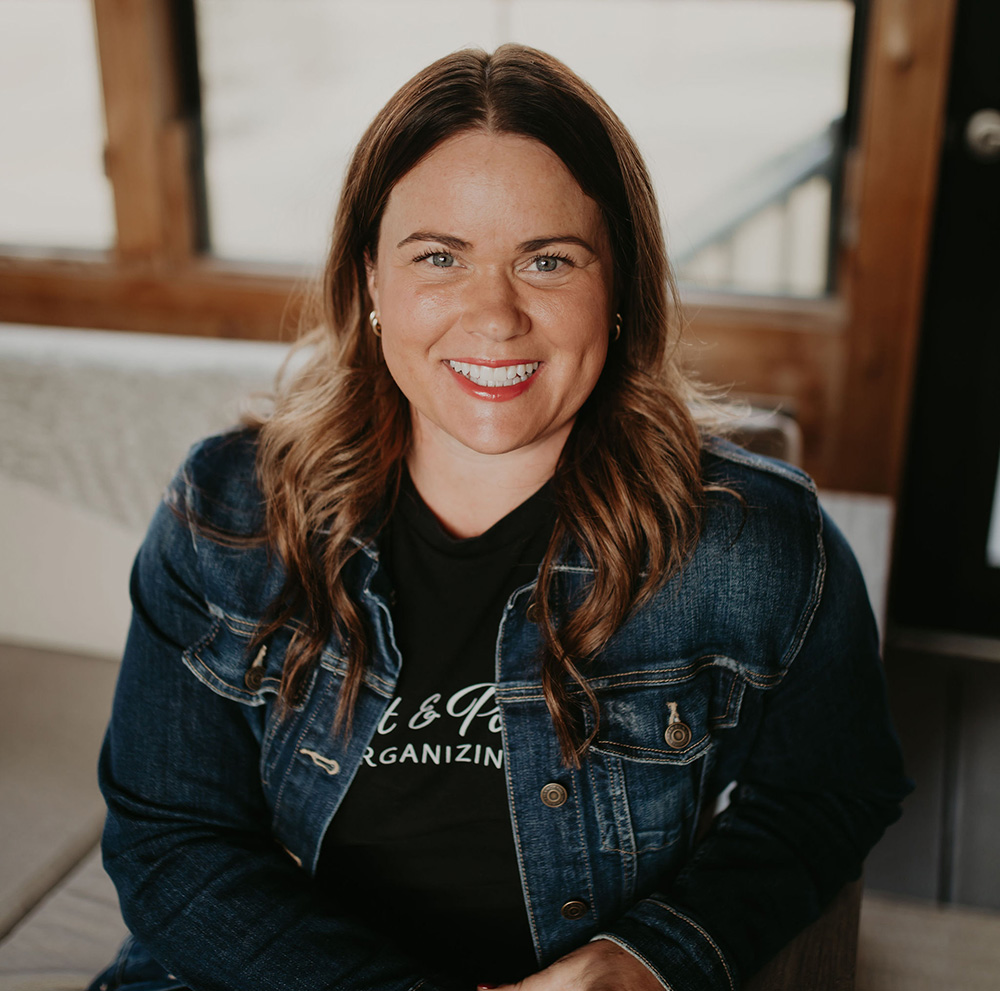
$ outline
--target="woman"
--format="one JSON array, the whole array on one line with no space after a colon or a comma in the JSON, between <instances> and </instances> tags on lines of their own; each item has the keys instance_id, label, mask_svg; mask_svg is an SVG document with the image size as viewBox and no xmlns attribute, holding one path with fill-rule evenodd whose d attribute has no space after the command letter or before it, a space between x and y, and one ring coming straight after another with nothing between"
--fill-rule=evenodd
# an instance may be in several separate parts
<instances>
[{"instance_id":1,"label":"woman","mask_svg":"<svg viewBox=\"0 0 1000 991\"><path fill-rule=\"evenodd\" d=\"M325 314L310 357L263 423L199 444L176 478L141 550L133 576L134 618L100 770L109 809L104 854L134 936L99 987L461 989L520 981L525 991L736 988L853 877L907 790L885 708L874 625L855 562L801 473L704 436L689 411L697 396L680 371L671 338L670 281L652 188L636 147L608 106L564 66L539 51L508 45L491 54L463 51L434 63L399 90L362 138L345 179L324 286Z\"/></svg>"}]
</instances>

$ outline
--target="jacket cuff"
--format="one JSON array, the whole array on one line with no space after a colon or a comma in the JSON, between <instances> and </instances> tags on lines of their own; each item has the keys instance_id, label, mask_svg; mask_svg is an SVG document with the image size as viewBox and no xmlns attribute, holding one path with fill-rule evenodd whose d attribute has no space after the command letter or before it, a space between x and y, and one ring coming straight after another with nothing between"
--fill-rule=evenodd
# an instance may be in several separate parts
<instances>
[{"instance_id":1,"label":"jacket cuff","mask_svg":"<svg viewBox=\"0 0 1000 991\"><path fill-rule=\"evenodd\" d=\"M646 965L666 989L682 989L693 991L737 991L739 985L736 973L713 937L693 919L667 904L652 898L647 898L637 904L611 926L595 935L594 939L606 938L616 943Z\"/></svg>"},{"instance_id":2,"label":"jacket cuff","mask_svg":"<svg viewBox=\"0 0 1000 991\"><path fill-rule=\"evenodd\" d=\"M605 933L592 937L588 942L594 942L598 940L606 940L614 943L644 964L650 972L667 991L675 991L664 980L650 961L640 954L637 949L624 941L618 936Z\"/></svg>"}]
</instances>

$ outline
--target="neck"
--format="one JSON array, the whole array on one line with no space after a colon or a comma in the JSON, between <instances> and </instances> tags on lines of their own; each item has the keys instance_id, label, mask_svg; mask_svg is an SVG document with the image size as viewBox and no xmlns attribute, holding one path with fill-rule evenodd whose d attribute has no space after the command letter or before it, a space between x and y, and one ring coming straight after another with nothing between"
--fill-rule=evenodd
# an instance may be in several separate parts
<instances>
[{"instance_id":1,"label":"neck","mask_svg":"<svg viewBox=\"0 0 1000 991\"><path fill-rule=\"evenodd\" d=\"M565 437L554 438L541 447L494 455L482 454L450 443L425 437L415 436L408 463L411 479L421 497L447 532L456 537L467 538L483 533L541 488L553 475Z\"/></svg>"}]
</instances>

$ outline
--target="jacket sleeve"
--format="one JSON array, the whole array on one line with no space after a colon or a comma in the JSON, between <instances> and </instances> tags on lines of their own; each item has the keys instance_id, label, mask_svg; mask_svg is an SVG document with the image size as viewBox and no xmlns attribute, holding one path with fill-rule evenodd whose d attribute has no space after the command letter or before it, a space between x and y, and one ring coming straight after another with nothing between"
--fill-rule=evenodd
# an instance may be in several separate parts
<instances>
[{"instance_id":1,"label":"jacket sleeve","mask_svg":"<svg viewBox=\"0 0 1000 991\"><path fill-rule=\"evenodd\" d=\"M824 517L825 576L819 605L797 655L778 686L760 693L752 704L759 706L755 739L744 765L735 771L736 784L729 802L668 888L641 901L603 933L645 962L667 986L682 991L737 988L799 931L818 916L844 883L859 877L865 855L900 813L900 801L913 787L904 776L898 743L889 718L875 626L862 578L849 546L828 518Z\"/></svg>"},{"instance_id":2,"label":"jacket sleeve","mask_svg":"<svg viewBox=\"0 0 1000 991\"><path fill-rule=\"evenodd\" d=\"M174 484L174 507L161 505L135 563L131 583L133 617L99 769L100 782L108 807L103 846L106 869L116 884L125 921L135 936L159 963L196 991L362 989L377 991L445 987L373 931L351 921L274 842L260 778L260 748L252 720L258 711L222 697L200 683L183 664L182 653L207 634L212 622L203 594L199 549L203 540L176 509L181 488Z\"/></svg>"}]
</instances>

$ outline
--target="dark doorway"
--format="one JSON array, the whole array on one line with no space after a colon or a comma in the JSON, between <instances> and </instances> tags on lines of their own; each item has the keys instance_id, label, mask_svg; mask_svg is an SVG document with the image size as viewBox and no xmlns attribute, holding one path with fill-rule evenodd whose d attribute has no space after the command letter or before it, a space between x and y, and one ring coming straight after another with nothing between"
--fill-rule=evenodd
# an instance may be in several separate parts
<instances>
[{"instance_id":1,"label":"dark doorway","mask_svg":"<svg viewBox=\"0 0 1000 991\"><path fill-rule=\"evenodd\" d=\"M886 667L891 699L910 773L918 784L899 824L892 828L869 860L867 876L870 886L916 896L1000 909L1000 735L1000 560L990 550L990 526L1000 508L996 505L1000 448L1000 4L995 0L960 0L919 357L904 484L900 496L890 599Z\"/></svg>"},{"instance_id":2,"label":"dark doorway","mask_svg":"<svg viewBox=\"0 0 1000 991\"><path fill-rule=\"evenodd\" d=\"M995 0L960 0L932 248L905 478L900 500L890 615L893 624L1000 638L1000 562L988 556L989 527L993 516L1000 452L1000 4Z\"/></svg>"}]
</instances>

